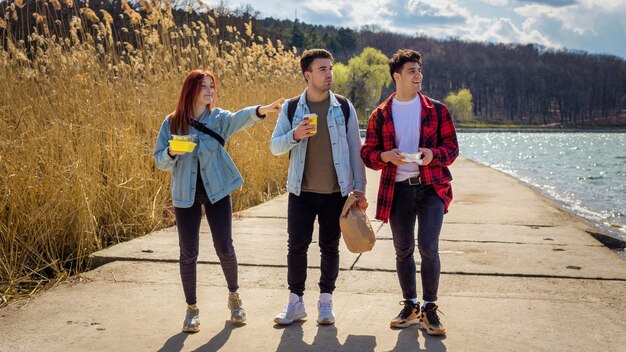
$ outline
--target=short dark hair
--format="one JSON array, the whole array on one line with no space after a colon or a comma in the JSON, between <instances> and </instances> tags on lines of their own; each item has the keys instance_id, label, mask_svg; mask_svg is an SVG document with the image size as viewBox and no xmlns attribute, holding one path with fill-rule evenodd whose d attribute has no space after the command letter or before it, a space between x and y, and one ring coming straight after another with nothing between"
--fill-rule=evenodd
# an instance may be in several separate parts
<instances>
[{"instance_id":1,"label":"short dark hair","mask_svg":"<svg viewBox=\"0 0 626 352\"><path fill-rule=\"evenodd\" d=\"M311 65L314 60L318 58L330 59L332 64L334 63L334 59L331 53L324 49L311 49L304 51L300 60L300 64L303 75L305 71L311 71Z\"/></svg>"},{"instance_id":2,"label":"short dark hair","mask_svg":"<svg viewBox=\"0 0 626 352\"><path fill-rule=\"evenodd\" d=\"M418 51L413 50L409 49L399 49L392 57L388 62L390 74L393 82L395 82L393 74L397 72L400 73L405 63L410 62L414 62L418 63L420 67L422 66L421 55Z\"/></svg>"}]
</instances>

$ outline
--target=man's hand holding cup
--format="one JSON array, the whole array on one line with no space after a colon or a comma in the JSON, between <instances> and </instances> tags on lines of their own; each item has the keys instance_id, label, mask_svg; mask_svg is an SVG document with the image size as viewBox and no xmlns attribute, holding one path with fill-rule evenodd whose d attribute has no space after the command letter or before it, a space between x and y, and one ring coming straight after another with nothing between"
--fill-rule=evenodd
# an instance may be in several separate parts
<instances>
[{"instance_id":1,"label":"man's hand holding cup","mask_svg":"<svg viewBox=\"0 0 626 352\"><path fill-rule=\"evenodd\" d=\"M304 118L298 125L295 129L293 135L295 140L299 141L300 140L314 136L317 132L317 114L306 114Z\"/></svg>"}]
</instances>

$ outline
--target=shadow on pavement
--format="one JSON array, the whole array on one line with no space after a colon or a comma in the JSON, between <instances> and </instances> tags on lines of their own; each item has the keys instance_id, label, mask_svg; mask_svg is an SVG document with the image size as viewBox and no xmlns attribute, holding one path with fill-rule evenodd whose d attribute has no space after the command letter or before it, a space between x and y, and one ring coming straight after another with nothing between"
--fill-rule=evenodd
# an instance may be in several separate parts
<instances>
[{"instance_id":1,"label":"shadow on pavement","mask_svg":"<svg viewBox=\"0 0 626 352\"><path fill-rule=\"evenodd\" d=\"M157 352L178 352L182 351L184 345L184 341L185 341L189 334L181 332L173 336L168 339L165 343Z\"/></svg>"},{"instance_id":2,"label":"shadow on pavement","mask_svg":"<svg viewBox=\"0 0 626 352\"><path fill-rule=\"evenodd\" d=\"M422 348L419 340L420 330L415 328L404 328L398 335L398 339L395 347L391 351L395 352L406 351L426 351L443 352L448 350L442 341L445 340L445 336L431 336L423 332L421 334L424 341L424 347Z\"/></svg>"},{"instance_id":3,"label":"shadow on pavement","mask_svg":"<svg viewBox=\"0 0 626 352\"><path fill-rule=\"evenodd\" d=\"M276 325L275 329L282 329L283 333L279 344L276 351L352 351L366 352L374 351L376 344L376 340L375 336L354 335L348 335L343 345L339 342L338 337L337 328L333 325L324 326L318 325L318 331L311 345L303 341L303 329L302 327L303 321L296 322L289 326L282 326Z\"/></svg>"},{"instance_id":4,"label":"shadow on pavement","mask_svg":"<svg viewBox=\"0 0 626 352\"><path fill-rule=\"evenodd\" d=\"M203 352L216 351L222 348L228 340L233 330L245 326L245 324L238 325L234 325L227 319L224 324L224 328L212 338L205 344L193 351L196 352Z\"/></svg>"},{"instance_id":5,"label":"shadow on pavement","mask_svg":"<svg viewBox=\"0 0 626 352\"><path fill-rule=\"evenodd\" d=\"M304 333L303 331L302 324L306 322L301 320L293 323L287 326L275 324L274 327L276 329L282 329L283 331L280 342L275 351L280 352L299 351L298 352L311 350L311 346L307 344L303 341L303 337Z\"/></svg>"}]
</instances>

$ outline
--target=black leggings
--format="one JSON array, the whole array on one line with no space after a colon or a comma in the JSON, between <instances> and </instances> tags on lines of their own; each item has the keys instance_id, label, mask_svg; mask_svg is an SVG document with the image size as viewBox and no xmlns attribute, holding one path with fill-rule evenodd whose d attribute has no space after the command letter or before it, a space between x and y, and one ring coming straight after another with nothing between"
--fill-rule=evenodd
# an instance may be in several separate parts
<instances>
[{"instance_id":1,"label":"black leggings","mask_svg":"<svg viewBox=\"0 0 626 352\"><path fill-rule=\"evenodd\" d=\"M187 304L191 305L196 304L196 281L197 271L196 266L199 249L199 232L202 215L200 206L204 205L206 216L211 232L215 249L227 282L228 290L232 292L238 291L238 270L237 261L232 239L232 208L230 195L213 204L212 205L205 194L199 192L195 197L194 204L189 208L182 208L174 207L175 215L179 237L180 255L180 273L184 292Z\"/></svg>"}]
</instances>

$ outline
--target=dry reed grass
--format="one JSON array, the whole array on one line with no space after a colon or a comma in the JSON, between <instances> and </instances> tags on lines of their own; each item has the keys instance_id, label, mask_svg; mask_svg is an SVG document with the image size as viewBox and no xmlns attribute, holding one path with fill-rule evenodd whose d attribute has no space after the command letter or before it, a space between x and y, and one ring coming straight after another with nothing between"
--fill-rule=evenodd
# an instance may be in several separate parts
<instances>
[{"instance_id":1,"label":"dry reed grass","mask_svg":"<svg viewBox=\"0 0 626 352\"><path fill-rule=\"evenodd\" d=\"M94 251L172 224L168 174L155 168L152 152L158 128L165 115L172 111L185 73L192 68L209 68L218 74L218 106L232 110L298 93L302 86L295 52L255 36L249 23L242 36L236 28L228 28L232 40L219 42L214 13L209 12L204 21L175 24L168 3L140 1L147 14L143 17L129 6L125 6L127 26L114 36L111 15L104 10L76 9L76 2L51 0L35 17L36 21L20 21L17 1L9 5L0 26L4 35L0 52L0 118L3 126L0 133L0 306L14 298L32 294L45 284L62 279L85 268L86 258ZM277 116L271 118L235 136L227 146L246 181L243 190L235 193L233 199L236 211L267 200L283 190L288 159L272 157L267 145ZM10 35L20 23L30 23L28 42L17 41ZM69 23L62 23L52 11L63 6L75 9Z\"/></svg>"}]
</instances>

